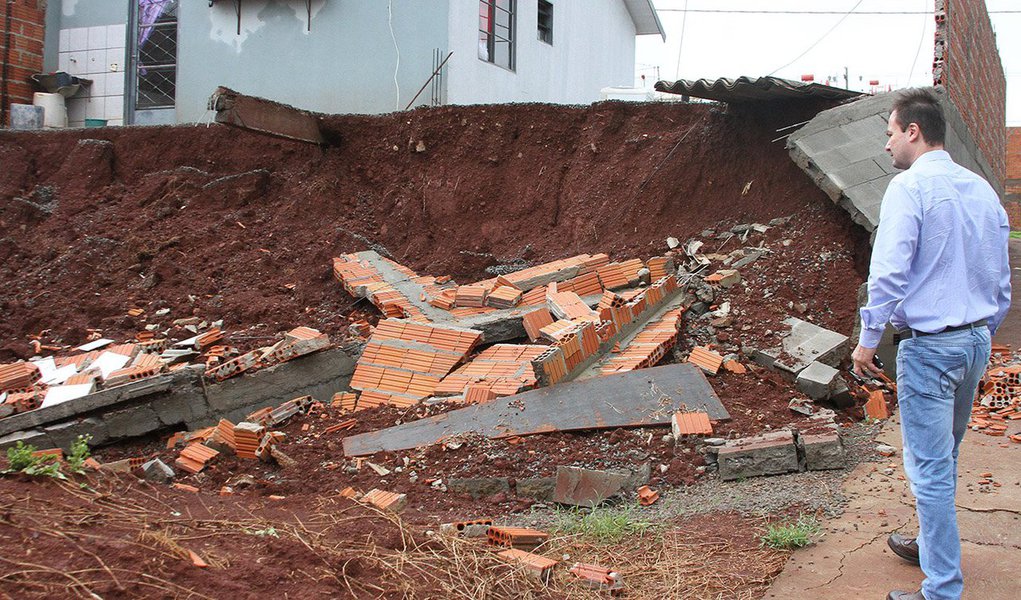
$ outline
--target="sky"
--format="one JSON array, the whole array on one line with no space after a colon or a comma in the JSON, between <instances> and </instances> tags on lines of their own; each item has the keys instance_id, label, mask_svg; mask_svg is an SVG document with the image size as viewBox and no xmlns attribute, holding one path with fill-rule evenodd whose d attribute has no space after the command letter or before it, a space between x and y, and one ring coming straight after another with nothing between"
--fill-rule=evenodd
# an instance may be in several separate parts
<instances>
[{"instance_id":1,"label":"sky","mask_svg":"<svg viewBox=\"0 0 1021 600\"><path fill-rule=\"evenodd\" d=\"M636 51L637 74L646 76L635 85L650 87L659 79L668 80L771 75L796 80L811 73L817 82L843 86L846 68L848 89L869 91L871 80L879 80L879 89L932 85L932 60L934 41L934 0L773 0L767 3L760 0L653 0L666 33L666 41L655 35L638 36ZM1007 82L1007 126L1021 126L1021 0L986 0ZM701 12L693 11L755 11L751 13ZM807 11L826 12L831 14L798 14ZM864 14L872 12L892 12L905 14Z\"/></svg>"}]
</instances>

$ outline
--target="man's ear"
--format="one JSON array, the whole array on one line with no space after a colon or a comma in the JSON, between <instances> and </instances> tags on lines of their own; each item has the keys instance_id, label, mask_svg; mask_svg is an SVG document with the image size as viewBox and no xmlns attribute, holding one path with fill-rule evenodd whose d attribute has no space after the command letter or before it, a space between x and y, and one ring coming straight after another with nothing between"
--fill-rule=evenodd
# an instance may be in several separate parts
<instances>
[{"instance_id":1,"label":"man's ear","mask_svg":"<svg viewBox=\"0 0 1021 600\"><path fill-rule=\"evenodd\" d=\"M906 132L908 136L909 141L914 142L918 140L921 136L920 129L916 123L910 123L907 128Z\"/></svg>"}]
</instances>

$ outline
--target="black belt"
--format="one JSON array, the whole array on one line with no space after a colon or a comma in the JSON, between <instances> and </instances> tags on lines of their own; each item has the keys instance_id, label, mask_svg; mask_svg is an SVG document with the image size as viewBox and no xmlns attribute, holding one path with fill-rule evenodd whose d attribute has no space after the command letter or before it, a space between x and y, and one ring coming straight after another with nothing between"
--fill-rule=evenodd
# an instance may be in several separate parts
<instances>
[{"instance_id":1,"label":"black belt","mask_svg":"<svg viewBox=\"0 0 1021 600\"><path fill-rule=\"evenodd\" d=\"M940 331L934 332L925 332L912 329L898 330L894 335L894 344L898 343L903 339L941 334L959 331L981 327L986 327L988 323L986 318L972 323L956 326L948 327Z\"/></svg>"}]
</instances>

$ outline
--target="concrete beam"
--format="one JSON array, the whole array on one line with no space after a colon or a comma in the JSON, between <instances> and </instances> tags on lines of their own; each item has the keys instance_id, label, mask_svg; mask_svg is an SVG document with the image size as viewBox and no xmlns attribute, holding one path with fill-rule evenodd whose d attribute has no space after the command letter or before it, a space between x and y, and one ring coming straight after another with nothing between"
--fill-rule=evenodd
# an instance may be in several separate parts
<instances>
[{"instance_id":1,"label":"concrete beam","mask_svg":"<svg viewBox=\"0 0 1021 600\"><path fill-rule=\"evenodd\" d=\"M326 142L319 128L318 121L311 113L261 98L244 95L224 87L219 87L210 98L208 105L209 109L216 111L215 122L235 127L282 138L322 145Z\"/></svg>"}]
</instances>

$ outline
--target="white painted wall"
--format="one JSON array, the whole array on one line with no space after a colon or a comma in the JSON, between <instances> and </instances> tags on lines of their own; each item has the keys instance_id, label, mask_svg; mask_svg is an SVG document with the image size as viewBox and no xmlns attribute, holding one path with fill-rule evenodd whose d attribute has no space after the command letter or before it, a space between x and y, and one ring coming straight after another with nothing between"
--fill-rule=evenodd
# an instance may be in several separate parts
<instances>
[{"instance_id":1,"label":"white painted wall","mask_svg":"<svg viewBox=\"0 0 1021 600\"><path fill-rule=\"evenodd\" d=\"M635 57L635 28L622 0L554 0L554 33L552 46L537 38L537 0L517 0L516 67L514 72L478 59L478 1L449 0L449 47L453 54L448 63L447 84L447 102L453 104L501 103L514 102L589 103L600 99L600 89L607 86L632 86L634 79Z\"/></svg>"}]
</instances>

